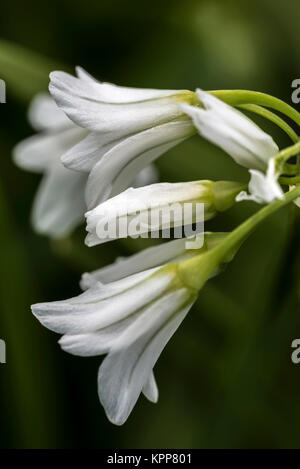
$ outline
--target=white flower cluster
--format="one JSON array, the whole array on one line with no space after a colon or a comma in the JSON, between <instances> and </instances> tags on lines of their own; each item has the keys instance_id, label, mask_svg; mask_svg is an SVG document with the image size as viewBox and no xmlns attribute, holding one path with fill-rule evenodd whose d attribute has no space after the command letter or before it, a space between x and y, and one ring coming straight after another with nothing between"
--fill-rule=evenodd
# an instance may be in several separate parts
<instances>
[{"instance_id":1,"label":"white flower cluster","mask_svg":"<svg viewBox=\"0 0 300 469\"><path fill-rule=\"evenodd\" d=\"M62 72L51 73L50 95L37 95L30 108L29 117L32 124L40 133L22 142L14 150L14 160L20 167L44 174L34 205L32 219L35 230L53 237L67 236L86 214L88 234L86 244L93 245L101 243L96 227L104 211L111 213L127 214L130 203L135 202L135 211L142 207L144 211L154 203L160 208L175 202L196 201L205 205L205 219L212 218L217 212L229 209L237 200L250 199L260 203L270 202L283 196L273 162L278 149L273 139L240 112L205 91L134 89L99 82L78 67L76 77ZM188 260L197 258L205 264L209 252L226 238L227 233L204 233L204 244L198 249L186 249L185 239L174 240L146 250L82 277L81 286L84 292L77 297L62 301L37 304L31 308L40 322L48 328L61 334L60 347L73 354L84 356L107 355L99 369L98 385L99 397L109 419L116 424L124 424L142 391L150 401L156 402L159 394L152 369L164 347L178 327L197 298L198 290L181 275L180 265ZM235 182L198 180L186 183L155 183L158 175L153 163L159 156L197 132L203 137L221 148L239 164L250 169L249 195L243 190L244 186ZM207 278L217 273L219 266L210 270ZM222 260L229 263L233 254Z\"/></svg>"}]
</instances>

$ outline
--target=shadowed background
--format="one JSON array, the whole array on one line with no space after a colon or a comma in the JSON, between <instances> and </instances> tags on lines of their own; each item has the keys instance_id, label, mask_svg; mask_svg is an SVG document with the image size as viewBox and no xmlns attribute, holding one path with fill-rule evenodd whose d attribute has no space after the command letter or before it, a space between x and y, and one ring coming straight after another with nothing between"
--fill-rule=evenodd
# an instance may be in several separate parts
<instances>
[{"instance_id":1,"label":"shadowed background","mask_svg":"<svg viewBox=\"0 0 300 469\"><path fill-rule=\"evenodd\" d=\"M204 89L243 88L267 92L291 103L291 82L300 75L298 46L300 7L296 0L289 0L281 4L268 0L255 0L251 2L156 0L150 2L106 0L30 2L10 1L1 6L0 33L0 77L7 82L7 103L0 105L0 144L1 158L0 191L1 254L0 261L0 338L7 342L7 365L0 365L0 447L5 448L214 448L300 447L300 403L299 399L300 367L291 363L291 341L300 337L299 301L300 287L299 251L299 216L295 208L284 209L266 221L245 244L227 270L205 286L195 306L164 351L155 368L160 394L159 402L155 406L141 397L127 424L117 428L107 421L97 397L96 378L101 358L86 359L71 356L61 351L57 344L58 336L44 329L31 315L30 303L67 298L79 294L78 282L82 273L112 262L117 256L128 255L152 244L151 240L122 240L89 249L83 245L85 233L83 225L68 239L53 242L32 232L29 219L31 204L41 176L20 171L11 161L11 150L16 143L33 133L26 119L26 108L36 92L47 89L49 71L60 68L71 72L78 63L99 79L129 86L176 89ZM204 178L248 180L247 171L237 165L224 153L196 136L170 151L158 161L161 181L186 181ZM207 230L229 231L258 208L252 203L242 203L205 225ZM289 140L270 124L257 120L282 145L289 145Z\"/></svg>"}]
</instances>

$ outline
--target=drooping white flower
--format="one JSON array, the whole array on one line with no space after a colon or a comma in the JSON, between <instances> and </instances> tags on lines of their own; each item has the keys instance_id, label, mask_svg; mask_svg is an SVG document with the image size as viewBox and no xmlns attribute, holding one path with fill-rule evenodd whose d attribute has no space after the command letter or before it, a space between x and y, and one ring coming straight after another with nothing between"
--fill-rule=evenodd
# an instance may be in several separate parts
<instances>
[{"instance_id":1,"label":"drooping white flower","mask_svg":"<svg viewBox=\"0 0 300 469\"><path fill-rule=\"evenodd\" d=\"M91 246L115 239L119 237L136 236L148 237L148 233L153 232L157 233L161 230L168 230L175 227L180 227L180 237L181 235L181 227L196 223L200 223L213 217L217 212L225 210L235 203L235 198L242 188L241 184L224 181L217 182L203 180L183 183L162 183L154 184L135 189L130 188L118 195L105 201L94 209L86 213L88 235L86 239L86 245Z\"/></svg>"},{"instance_id":2,"label":"drooping white flower","mask_svg":"<svg viewBox=\"0 0 300 469\"><path fill-rule=\"evenodd\" d=\"M44 176L35 198L32 214L32 221L34 229L38 232L55 237L65 236L82 220L86 207L84 196L84 192L87 179L87 175L66 169L60 161L61 155L87 135L86 131L74 125L56 105L48 94L40 94L35 97L29 109L29 119L32 125L39 133L19 143L14 149L14 161L21 168L38 173L42 172Z\"/></svg>"},{"instance_id":3,"label":"drooping white flower","mask_svg":"<svg viewBox=\"0 0 300 469\"><path fill-rule=\"evenodd\" d=\"M271 137L262 130L242 113L210 94L198 89L197 94L204 108L182 104L182 108L192 119L196 127L201 135L208 140L221 148L226 152L239 164L250 169L251 177L249 188L251 194L250 199L261 203L266 202L270 202L276 198L281 198L283 193L277 181L278 175L274 170L274 157L279 151L278 147ZM247 194L244 192L237 200L244 200Z\"/></svg>"},{"instance_id":4,"label":"drooping white flower","mask_svg":"<svg viewBox=\"0 0 300 469\"><path fill-rule=\"evenodd\" d=\"M43 93L36 96L31 103L28 114L31 124L39 133L20 142L14 149L14 161L20 167L30 171L45 174L35 197L32 213L32 221L34 229L38 232L55 237L62 237L68 235L77 224L83 221L86 209L85 194L88 174L65 168L60 159L63 154L87 136L88 132L73 123L57 106L49 94ZM135 187L157 181L157 170L152 166L143 168L132 183Z\"/></svg>"},{"instance_id":5,"label":"drooping white flower","mask_svg":"<svg viewBox=\"0 0 300 469\"><path fill-rule=\"evenodd\" d=\"M204 247L199 251L185 252L183 240L175 240L158 247L150 248L147 252L138 254L117 264L84 277L82 282L87 290L77 297L62 301L33 305L32 310L40 322L48 328L63 335L59 343L63 349L75 355L92 356L107 354L100 368L98 378L98 391L100 400L110 421L118 425L124 424L142 391L150 401L157 402L158 392L153 372L153 368L163 349L183 320L197 297L197 291L183 283L178 273L178 262L209 250L224 238L226 234L210 234L206 235ZM232 256L224 261L230 261Z\"/></svg>"},{"instance_id":6,"label":"drooping white flower","mask_svg":"<svg viewBox=\"0 0 300 469\"><path fill-rule=\"evenodd\" d=\"M191 120L181 111L180 103L184 102L193 103L196 97L194 92L183 90L160 90L129 88L98 82L79 67L76 69L78 78L62 72L55 72L51 74L50 92L58 105L75 123L88 131L87 137L65 154L62 158L64 165L70 168L85 172L91 172L87 186L86 197L88 208L92 208L104 200L119 193L130 185L138 172L148 165L162 154L196 132Z\"/></svg>"},{"instance_id":7,"label":"drooping white flower","mask_svg":"<svg viewBox=\"0 0 300 469\"><path fill-rule=\"evenodd\" d=\"M124 423L135 404L142 390L151 400L156 401L158 395L152 371L156 361L164 347L187 313L195 298L192 292L183 285L175 285L176 273L170 268L158 273L151 269L107 285L98 283L79 296L66 301L40 304L32 307L33 312L42 324L48 328L64 335L60 342L63 349L76 355L89 356L108 354L100 369L98 380L99 397L109 419L116 424Z\"/></svg>"}]
</instances>

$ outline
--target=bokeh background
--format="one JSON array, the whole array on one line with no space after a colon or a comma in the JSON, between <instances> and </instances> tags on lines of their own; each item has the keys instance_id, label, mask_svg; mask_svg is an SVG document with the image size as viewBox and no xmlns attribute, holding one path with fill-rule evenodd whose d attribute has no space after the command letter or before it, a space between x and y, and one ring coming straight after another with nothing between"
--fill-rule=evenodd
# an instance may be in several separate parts
<instances>
[{"instance_id":1,"label":"bokeh background","mask_svg":"<svg viewBox=\"0 0 300 469\"><path fill-rule=\"evenodd\" d=\"M0 143L1 161L0 184L0 337L7 341L7 365L0 365L0 446L4 448L300 448L300 367L291 363L291 341L300 337L299 295L300 289L299 217L295 208L285 209L268 219L245 244L227 270L205 286L197 303L164 351L155 368L160 394L159 404L153 405L141 397L127 424L117 428L107 421L97 398L96 375L101 358L87 359L67 355L58 348L56 335L41 327L31 314L29 304L70 297L79 293L78 283L81 273L111 262L119 255L128 255L152 244L151 240L124 240L89 249L83 243L85 234L83 225L68 240L52 241L33 232L29 219L31 204L41 177L20 170L13 165L10 152L17 142L33 133L26 119L27 107L34 93L47 89L49 71L58 68L71 71L78 63L100 79L128 86L176 89L200 87L204 89L242 88L268 92L291 103L291 81L300 76L299 57L299 30L300 6L297 0L275 2L271 0L233 1L197 0L131 1L103 0L35 2L11 0L1 5L0 32L0 77L7 82L7 103L0 105ZM203 178L247 180L247 172L222 152L196 136L170 151L158 161L161 181L183 181ZM230 230L258 208L252 203L242 203L205 225L207 230ZM258 121L282 145L288 145L288 139L271 125Z\"/></svg>"}]
</instances>

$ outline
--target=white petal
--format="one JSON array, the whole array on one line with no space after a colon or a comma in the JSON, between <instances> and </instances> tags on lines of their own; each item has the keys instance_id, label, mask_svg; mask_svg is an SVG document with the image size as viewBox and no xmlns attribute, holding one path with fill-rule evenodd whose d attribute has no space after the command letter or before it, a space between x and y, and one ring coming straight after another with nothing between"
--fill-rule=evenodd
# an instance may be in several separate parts
<instances>
[{"instance_id":1,"label":"white petal","mask_svg":"<svg viewBox=\"0 0 300 469\"><path fill-rule=\"evenodd\" d=\"M203 199L208 200L207 195L208 190L206 184L210 181L193 181L181 183L159 183L137 188L129 188L120 194L105 201L92 210L87 213L87 218L92 220L105 211L116 213L120 216L128 214L129 215L133 214L137 211L146 210L150 208L155 208L178 202L183 202Z\"/></svg>"},{"instance_id":2,"label":"white petal","mask_svg":"<svg viewBox=\"0 0 300 469\"><path fill-rule=\"evenodd\" d=\"M54 72L50 74L51 81L49 89L53 97L59 106L69 117L75 123L92 131L101 132L111 140L111 133L115 139L137 132L176 118L183 114L178 105L177 95L190 97L191 93L186 91L139 89L122 87L106 83L101 83L91 79L77 78L63 72Z\"/></svg>"},{"instance_id":3,"label":"white petal","mask_svg":"<svg viewBox=\"0 0 300 469\"><path fill-rule=\"evenodd\" d=\"M211 249L224 240L228 233L216 233L206 232L204 235L204 244L202 248L189 251L186 247L186 241L194 242L197 235L187 238L177 239L155 246L145 249L138 253L127 257L118 258L114 263L89 273L83 273L81 280L80 285L83 290L90 288L99 282L106 284L107 283L114 282L145 270L159 267L168 263L177 262L199 254L200 250L207 250ZM228 262L232 258L228 256Z\"/></svg>"},{"instance_id":4,"label":"white petal","mask_svg":"<svg viewBox=\"0 0 300 469\"><path fill-rule=\"evenodd\" d=\"M81 67L80 66L76 66L75 68L77 77L88 82L98 82L94 77Z\"/></svg>"},{"instance_id":5,"label":"white petal","mask_svg":"<svg viewBox=\"0 0 300 469\"><path fill-rule=\"evenodd\" d=\"M40 93L34 97L30 105L28 113L28 117L31 124L34 129L38 131L41 130L70 127L74 125L68 118L64 112L58 107L52 97L47 93Z\"/></svg>"},{"instance_id":6,"label":"white petal","mask_svg":"<svg viewBox=\"0 0 300 469\"><path fill-rule=\"evenodd\" d=\"M62 157L62 163L68 168L80 171L86 172L90 172L94 166L103 156L106 153L112 148L124 139L119 139L110 141L106 143L103 143L103 138L101 134L96 132L91 132L83 139L79 143L68 150Z\"/></svg>"},{"instance_id":7,"label":"white petal","mask_svg":"<svg viewBox=\"0 0 300 469\"><path fill-rule=\"evenodd\" d=\"M58 130L51 132L39 134L28 138L16 145L13 151L13 157L15 164L24 169L35 172L42 172L46 169L57 163L58 158L68 149L77 143L82 137L83 139L87 132L79 128L72 127L64 130Z\"/></svg>"},{"instance_id":8,"label":"white petal","mask_svg":"<svg viewBox=\"0 0 300 469\"><path fill-rule=\"evenodd\" d=\"M198 89L197 94L204 105L205 109L198 107L182 104L181 106L185 113L191 117L200 134L209 141L220 147L226 152L239 164L248 168L252 168L262 170L266 168L269 159L273 157L279 150L278 147L271 137L260 129L257 125L240 112L213 96Z\"/></svg>"},{"instance_id":9,"label":"white petal","mask_svg":"<svg viewBox=\"0 0 300 469\"><path fill-rule=\"evenodd\" d=\"M106 300L119 294L129 289L149 277L156 269L150 269L121 279L117 281L111 282L104 284L98 281L93 284L87 291L75 297L65 300L37 304L32 306L33 312L42 323L44 318L52 315L54 311L61 313L62 311L64 314L64 309L71 310L74 305L78 308L85 308L85 305L98 304L103 300ZM56 328L56 324L54 319L53 326L49 327L53 331L65 333L69 331L66 329L61 330Z\"/></svg>"},{"instance_id":10,"label":"white petal","mask_svg":"<svg viewBox=\"0 0 300 469\"><path fill-rule=\"evenodd\" d=\"M143 394L147 397L148 400L154 403L157 403L159 394L157 385L153 372L151 372L142 390Z\"/></svg>"},{"instance_id":11,"label":"white petal","mask_svg":"<svg viewBox=\"0 0 300 469\"><path fill-rule=\"evenodd\" d=\"M119 281L114 284L102 285L98 284L77 297L67 300L33 305L32 310L34 314L42 324L51 330L59 333L76 335L88 332L93 332L113 325L123 320L136 313L142 308L164 292L173 280L173 276L169 274L150 276L157 269L152 269Z\"/></svg>"},{"instance_id":12,"label":"white petal","mask_svg":"<svg viewBox=\"0 0 300 469\"><path fill-rule=\"evenodd\" d=\"M157 246L151 247L129 257L118 261L108 266L90 273L83 274L80 285L83 290L87 289L94 285L98 282L109 283L142 271L153 268L174 260L185 253L185 245L186 239L184 238L170 241Z\"/></svg>"},{"instance_id":13,"label":"white petal","mask_svg":"<svg viewBox=\"0 0 300 469\"><path fill-rule=\"evenodd\" d=\"M60 83L60 86L72 88L72 92L77 93L82 92L85 97L85 95L93 97L101 102L117 104L125 104L145 101L173 95L177 93L191 93L185 90L168 90L148 89L120 86L106 82L100 82L87 72L81 67L76 67L77 78L65 72L51 72L51 81ZM89 84L91 88L87 88Z\"/></svg>"},{"instance_id":14,"label":"white petal","mask_svg":"<svg viewBox=\"0 0 300 469\"><path fill-rule=\"evenodd\" d=\"M164 296L150 306L120 337L116 345L103 362L99 370L98 385L99 397L109 420L114 424L121 425L126 421L148 379L150 373L165 346L179 326L192 305L192 300L184 306L182 302L186 295L185 290L179 290Z\"/></svg>"},{"instance_id":15,"label":"white petal","mask_svg":"<svg viewBox=\"0 0 300 469\"><path fill-rule=\"evenodd\" d=\"M94 167L89 176L88 183L86 190L86 199L88 208L93 208L107 198L118 194L130 185L138 173L165 152L185 139L194 133L194 127L190 122L181 120L166 124L156 127L127 138L107 152L102 158Z\"/></svg>"},{"instance_id":16,"label":"white petal","mask_svg":"<svg viewBox=\"0 0 300 469\"><path fill-rule=\"evenodd\" d=\"M77 224L83 220L83 215L86 210L84 196L84 189L86 182L86 175L65 169L59 162L51 168L44 177L36 194L32 214L32 221L34 229L38 232L55 237L63 237L69 234Z\"/></svg>"},{"instance_id":17,"label":"white petal","mask_svg":"<svg viewBox=\"0 0 300 469\"><path fill-rule=\"evenodd\" d=\"M250 196L244 191L239 194L236 198L237 201L247 200L251 200L261 204L262 203L269 203L277 199L281 199L284 195L282 190L276 179L272 179L261 172L256 170L250 170L251 177L249 184L249 188Z\"/></svg>"},{"instance_id":18,"label":"white petal","mask_svg":"<svg viewBox=\"0 0 300 469\"><path fill-rule=\"evenodd\" d=\"M115 325L96 332L76 335L64 335L59 341L61 348L72 355L85 357L96 356L108 353L114 342L127 325L132 323L136 316L134 318L130 317L130 323L128 319L123 321L119 328ZM151 402L156 403L158 399L158 389L153 372L152 371L143 389L143 393Z\"/></svg>"},{"instance_id":19,"label":"white petal","mask_svg":"<svg viewBox=\"0 0 300 469\"><path fill-rule=\"evenodd\" d=\"M66 334L58 341L63 350L73 355L86 357L91 356L99 356L109 352L122 332L128 327L137 319L139 312L136 312L121 320L108 326L89 332L77 334Z\"/></svg>"},{"instance_id":20,"label":"white petal","mask_svg":"<svg viewBox=\"0 0 300 469\"><path fill-rule=\"evenodd\" d=\"M125 139L114 140L103 145L100 133L92 132L83 139L79 141L79 143L71 148L62 156L61 161L67 168L84 172L90 172L98 161L112 148ZM158 172L154 165L150 165L147 167L142 169L140 173L134 178L134 187L138 187L158 181Z\"/></svg>"},{"instance_id":21,"label":"white petal","mask_svg":"<svg viewBox=\"0 0 300 469\"><path fill-rule=\"evenodd\" d=\"M265 165L279 150L277 145L273 140L271 136L267 134L249 118L237 109L227 104L210 94L198 89L197 94L200 100L204 103L205 107L218 115L222 121L234 128L239 133L241 138L245 136L250 142L249 146L251 151L258 154L258 156L263 158Z\"/></svg>"}]
</instances>

